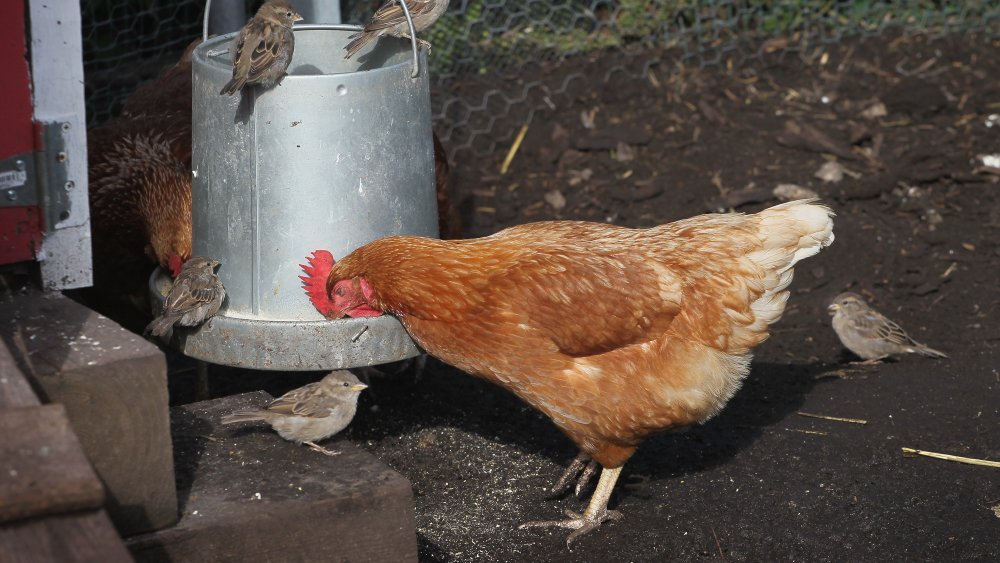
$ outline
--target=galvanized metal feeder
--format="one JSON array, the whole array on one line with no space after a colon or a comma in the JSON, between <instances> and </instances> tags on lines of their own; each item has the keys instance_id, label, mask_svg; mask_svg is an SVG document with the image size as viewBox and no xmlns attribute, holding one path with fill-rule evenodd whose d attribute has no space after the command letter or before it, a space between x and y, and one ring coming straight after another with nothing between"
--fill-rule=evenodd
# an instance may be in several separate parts
<instances>
[{"instance_id":1,"label":"galvanized metal feeder","mask_svg":"<svg viewBox=\"0 0 1000 563\"><path fill-rule=\"evenodd\" d=\"M219 91L232 75L229 48L235 33L201 43L193 57L193 253L221 260L220 274L229 298L220 314L195 331L177 330L175 343L185 355L218 364L259 369L290 370L334 369L372 365L408 358L420 353L398 321L391 316L327 321L315 309L300 286L300 266L314 249L328 249L337 258L374 239L396 234L438 236L428 76L425 56L413 42L384 38L351 60L343 60L343 49L357 26L309 25L295 27L295 55L283 82L270 91L244 90L253 97L252 112L238 117L240 96L220 96ZM153 298L160 304L171 282L159 271L150 279Z\"/></svg>"}]
</instances>

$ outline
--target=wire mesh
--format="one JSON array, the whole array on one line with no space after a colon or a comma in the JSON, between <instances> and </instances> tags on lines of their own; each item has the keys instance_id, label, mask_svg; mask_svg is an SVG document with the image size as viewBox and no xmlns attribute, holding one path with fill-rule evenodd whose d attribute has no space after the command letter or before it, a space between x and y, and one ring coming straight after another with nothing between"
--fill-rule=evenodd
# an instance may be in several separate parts
<instances>
[{"instance_id":1,"label":"wire mesh","mask_svg":"<svg viewBox=\"0 0 1000 563\"><path fill-rule=\"evenodd\" d=\"M651 71L669 73L675 65L736 64L766 54L799 55L820 44L840 41L846 37L880 35L891 29L940 35L973 30L1000 36L1000 0L875 2L844 0L699 1L691 0L452 0L448 12L422 36L434 45L430 59L435 127L453 157L468 150L474 157L489 154L510 141L519 125L529 123L538 111L553 110L581 89L605 87L617 80L646 79ZM123 99L139 83L175 61L189 41L199 35L203 4L202 0L93 0L82 3L88 122L90 126L118 114ZM345 0L341 11L349 23L364 23L381 3L376 0ZM595 84L574 67L601 67L601 81ZM248 14L260 3L247 0Z\"/></svg>"}]
</instances>

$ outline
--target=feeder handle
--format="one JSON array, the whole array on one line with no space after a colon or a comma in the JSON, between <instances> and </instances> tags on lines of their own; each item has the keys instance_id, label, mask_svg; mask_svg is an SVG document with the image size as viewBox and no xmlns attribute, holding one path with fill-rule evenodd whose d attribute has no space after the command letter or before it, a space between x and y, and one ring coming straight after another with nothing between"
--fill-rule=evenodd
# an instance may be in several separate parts
<instances>
[{"instance_id":1,"label":"feeder handle","mask_svg":"<svg viewBox=\"0 0 1000 563\"><path fill-rule=\"evenodd\" d=\"M206 0L204 13L203 20L203 32L202 43L207 42L208 38L209 22L210 9L211 5L211 0Z\"/></svg>"},{"instance_id":2,"label":"feeder handle","mask_svg":"<svg viewBox=\"0 0 1000 563\"><path fill-rule=\"evenodd\" d=\"M412 56L412 65L411 78L415 78L420 75L420 70L418 50L416 30L406 0L395 0L402 8L409 29L411 42Z\"/></svg>"}]
</instances>

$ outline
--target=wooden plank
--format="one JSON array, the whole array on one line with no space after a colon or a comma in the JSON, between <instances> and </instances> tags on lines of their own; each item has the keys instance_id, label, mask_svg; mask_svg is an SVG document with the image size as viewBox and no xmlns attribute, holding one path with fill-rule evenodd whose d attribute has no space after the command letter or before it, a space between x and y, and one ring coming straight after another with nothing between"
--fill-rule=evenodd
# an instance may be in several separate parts
<instances>
[{"instance_id":1,"label":"wooden plank","mask_svg":"<svg viewBox=\"0 0 1000 563\"><path fill-rule=\"evenodd\" d=\"M64 404L74 431L85 453L108 491L108 513L123 536L171 525L178 518L170 428L165 357L155 345L124 329L109 319L59 294L30 293L0 305L0 336L6 343L17 364L44 401Z\"/></svg>"},{"instance_id":2,"label":"wooden plank","mask_svg":"<svg viewBox=\"0 0 1000 563\"><path fill-rule=\"evenodd\" d=\"M33 391L29 383L18 367L13 356L3 341L0 339L0 407L36 406L41 404L38 398ZM14 342L23 341L23 336L15 333L11 335Z\"/></svg>"},{"instance_id":3,"label":"wooden plank","mask_svg":"<svg viewBox=\"0 0 1000 563\"><path fill-rule=\"evenodd\" d=\"M172 408L172 423L183 517L176 526L126 540L131 551L138 561L232 562L247 561L416 561L417 551L412 495L408 481L375 457L344 440L334 439L323 445L342 454L330 457L283 440L265 425L221 426L219 418L236 410L265 405L272 398L264 392L257 392Z\"/></svg>"},{"instance_id":4,"label":"wooden plank","mask_svg":"<svg viewBox=\"0 0 1000 563\"><path fill-rule=\"evenodd\" d=\"M117 534L105 510L92 510L25 520L0 526L0 559L7 563L27 563L50 562L70 563L83 562L123 563L134 561Z\"/></svg>"},{"instance_id":5,"label":"wooden plank","mask_svg":"<svg viewBox=\"0 0 1000 563\"><path fill-rule=\"evenodd\" d=\"M0 484L0 523L23 518L86 509L100 508L105 498L104 490L72 432L64 407L59 405L6 408L0 411Z\"/></svg>"}]
</instances>

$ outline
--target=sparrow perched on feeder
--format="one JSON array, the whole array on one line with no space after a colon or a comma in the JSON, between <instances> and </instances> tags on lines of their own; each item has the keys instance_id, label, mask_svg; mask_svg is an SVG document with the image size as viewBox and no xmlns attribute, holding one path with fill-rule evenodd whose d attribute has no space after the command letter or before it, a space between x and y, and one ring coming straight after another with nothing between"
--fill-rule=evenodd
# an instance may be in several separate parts
<instances>
[{"instance_id":1,"label":"sparrow perched on feeder","mask_svg":"<svg viewBox=\"0 0 1000 563\"><path fill-rule=\"evenodd\" d=\"M529 523L530 527L557 526L573 530L566 543L622 515L606 507L625 463L643 440L660 431L703 422L713 417L735 393L749 371L752 348L768 338L768 329L783 313L795 264L834 242L831 210L808 199L785 203L751 215L731 213L700 216L647 229L632 229L599 223L560 221L522 224L481 239L441 240L408 236L385 237L363 246L330 266L326 279L327 296L315 296L313 279L303 284L314 304L332 318L390 313L398 318L419 346L442 361L503 386L545 414L582 450L559 483L575 481L589 459L602 465L601 478L586 510L563 521ZM317 251L305 278L321 275L327 261Z\"/></svg>"},{"instance_id":2,"label":"sparrow perched on feeder","mask_svg":"<svg viewBox=\"0 0 1000 563\"><path fill-rule=\"evenodd\" d=\"M341 431L350 423L356 412L359 395L367 387L348 371L333 371L321 380L290 391L270 403L264 410L242 411L231 414L222 419L223 424L251 421L265 421L284 439L300 445L305 444L310 448L326 455L340 454L315 444Z\"/></svg>"},{"instance_id":3,"label":"sparrow perched on feeder","mask_svg":"<svg viewBox=\"0 0 1000 563\"><path fill-rule=\"evenodd\" d=\"M361 32L352 36L352 40L345 48L347 52L344 59L349 59L370 42L375 39L386 35L410 39L410 29L403 10L397 1L405 1L410 13L415 31L419 33L427 28L443 15L448 8L449 0L396 0L379 8ZM429 52L431 51L431 43L418 38L417 42Z\"/></svg>"},{"instance_id":4,"label":"sparrow perched on feeder","mask_svg":"<svg viewBox=\"0 0 1000 563\"><path fill-rule=\"evenodd\" d=\"M218 312L225 298L225 290L221 281L215 272L220 263L216 260L195 255L185 263L165 299L161 314L146 327L146 331L154 336L161 336L169 341L174 325L187 327L200 325Z\"/></svg>"},{"instance_id":5,"label":"sparrow perched on feeder","mask_svg":"<svg viewBox=\"0 0 1000 563\"><path fill-rule=\"evenodd\" d=\"M219 93L223 95L231 95L245 86L255 84L267 89L273 87L282 80L292 59L294 47L293 23L304 19L285 0L270 0L259 8L256 14L240 31L233 54L233 77Z\"/></svg>"},{"instance_id":6,"label":"sparrow perched on feeder","mask_svg":"<svg viewBox=\"0 0 1000 563\"><path fill-rule=\"evenodd\" d=\"M935 358L948 358L945 354L917 342L906 333L900 326L869 306L860 295L848 291L837 296L827 309L833 317L832 324L834 329L843 345L852 352L867 362L875 362L895 354L916 353Z\"/></svg>"}]
</instances>

